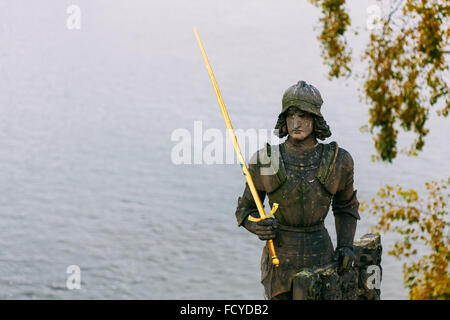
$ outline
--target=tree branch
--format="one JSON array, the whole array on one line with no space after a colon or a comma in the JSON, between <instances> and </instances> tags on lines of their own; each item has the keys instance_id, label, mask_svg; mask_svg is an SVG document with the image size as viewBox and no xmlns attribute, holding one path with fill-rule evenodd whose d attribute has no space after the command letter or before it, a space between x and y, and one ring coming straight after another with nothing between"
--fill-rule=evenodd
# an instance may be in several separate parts
<instances>
[{"instance_id":1,"label":"tree branch","mask_svg":"<svg viewBox=\"0 0 450 320\"><path fill-rule=\"evenodd\" d=\"M391 18L400 7L405 1L406 0L400 0L395 8L389 13L388 17L388 21L390 21Z\"/></svg>"}]
</instances>

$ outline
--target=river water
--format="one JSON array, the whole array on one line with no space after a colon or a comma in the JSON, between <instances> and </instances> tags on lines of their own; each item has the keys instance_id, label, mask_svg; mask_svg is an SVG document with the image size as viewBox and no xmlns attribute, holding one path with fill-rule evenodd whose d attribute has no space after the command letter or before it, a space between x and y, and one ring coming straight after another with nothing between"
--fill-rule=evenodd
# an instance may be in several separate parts
<instances>
[{"instance_id":1,"label":"river water","mask_svg":"<svg viewBox=\"0 0 450 320\"><path fill-rule=\"evenodd\" d=\"M238 164L208 164L175 165L170 155L176 143L170 139L175 129L183 128L194 134L194 122L201 121L203 131L213 128L224 130L224 124L192 29L197 26L210 59L235 128L273 128L280 108L283 90L300 80L305 80L319 89L325 102L322 111L334 134L327 142L334 140L351 153L355 162L355 183L360 200L369 200L383 183L400 184L422 190L425 181L449 176L448 122L432 116L424 152L414 159L401 156L392 164L372 163L370 156L374 151L371 137L358 129L368 121L367 108L358 98L356 79L328 82L316 39L319 10L305 1L207 1L43 0L33 1L1 1L0 8L0 231L0 299L259 299L263 297L259 266L263 243L237 225L234 215L237 199L243 191L244 181ZM384 238L382 299L404 299L408 295L402 284L402 263L385 254L396 238L388 234ZM354 0L348 2L353 23L360 31L360 37L349 35L355 53L360 51L366 39L367 7L379 2ZM81 269L81 290L68 290L66 270L72 264ZM81 29L67 29L67 7L73 3L81 9ZM374 220L363 214L356 233L358 238L368 231ZM325 222L334 241L333 217L331 213ZM412 137L406 134L399 139L406 146ZM355 69L364 67L355 57Z\"/></svg>"}]
</instances>

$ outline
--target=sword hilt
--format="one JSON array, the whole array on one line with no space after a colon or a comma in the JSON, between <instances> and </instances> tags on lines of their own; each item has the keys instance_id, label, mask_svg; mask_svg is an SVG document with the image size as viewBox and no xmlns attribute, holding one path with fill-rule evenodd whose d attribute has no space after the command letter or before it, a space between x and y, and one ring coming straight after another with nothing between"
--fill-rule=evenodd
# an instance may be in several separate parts
<instances>
[{"instance_id":1,"label":"sword hilt","mask_svg":"<svg viewBox=\"0 0 450 320\"><path fill-rule=\"evenodd\" d=\"M250 215L248 217L249 220L253 222L258 222L266 219L272 216L278 208L278 203L273 203L272 209L269 215L263 216L265 217L256 218Z\"/></svg>"},{"instance_id":2,"label":"sword hilt","mask_svg":"<svg viewBox=\"0 0 450 320\"><path fill-rule=\"evenodd\" d=\"M267 245L269 249L271 256L273 265L275 265L275 267L278 267L280 262L276 254L273 242L273 240L268 240L267 243Z\"/></svg>"},{"instance_id":3,"label":"sword hilt","mask_svg":"<svg viewBox=\"0 0 450 320\"><path fill-rule=\"evenodd\" d=\"M279 266L279 260L276 254L275 248L274 247L273 240L268 240L267 243L271 256L273 265L277 267ZM272 208L270 214L263 217L257 218L254 217L250 215L248 217L249 220L254 222L258 222L266 219L270 217L275 213L278 208L278 203L273 203Z\"/></svg>"}]
</instances>

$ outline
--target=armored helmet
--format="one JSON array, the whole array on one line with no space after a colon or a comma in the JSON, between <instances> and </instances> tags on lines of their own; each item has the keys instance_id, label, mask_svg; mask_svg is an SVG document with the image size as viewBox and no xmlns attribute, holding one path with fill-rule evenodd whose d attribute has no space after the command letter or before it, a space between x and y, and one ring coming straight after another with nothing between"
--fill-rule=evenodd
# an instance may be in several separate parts
<instances>
[{"instance_id":1,"label":"armored helmet","mask_svg":"<svg viewBox=\"0 0 450 320\"><path fill-rule=\"evenodd\" d=\"M301 80L294 85L290 87L284 92L282 100L282 110L279 116L283 114L287 111L289 107L294 106L299 108L300 110L308 112L318 116L323 117L320 111L321 106L323 103L320 93L317 88Z\"/></svg>"}]
</instances>

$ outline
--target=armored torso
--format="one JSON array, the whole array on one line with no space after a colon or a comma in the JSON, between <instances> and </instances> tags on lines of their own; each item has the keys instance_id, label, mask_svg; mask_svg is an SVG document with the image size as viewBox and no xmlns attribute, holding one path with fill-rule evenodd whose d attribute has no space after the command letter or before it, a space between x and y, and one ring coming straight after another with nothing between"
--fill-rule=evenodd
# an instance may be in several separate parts
<instances>
[{"instance_id":1,"label":"armored torso","mask_svg":"<svg viewBox=\"0 0 450 320\"><path fill-rule=\"evenodd\" d=\"M299 227L308 227L320 224L324 221L331 203L332 196L324 187L316 177L324 149L324 144L317 144L314 149L301 154L296 154L289 151L289 144L286 142L280 145L280 151L284 168L286 179L282 186L267 195L271 206L275 202L280 205L275 215L279 223L286 226Z\"/></svg>"}]
</instances>

